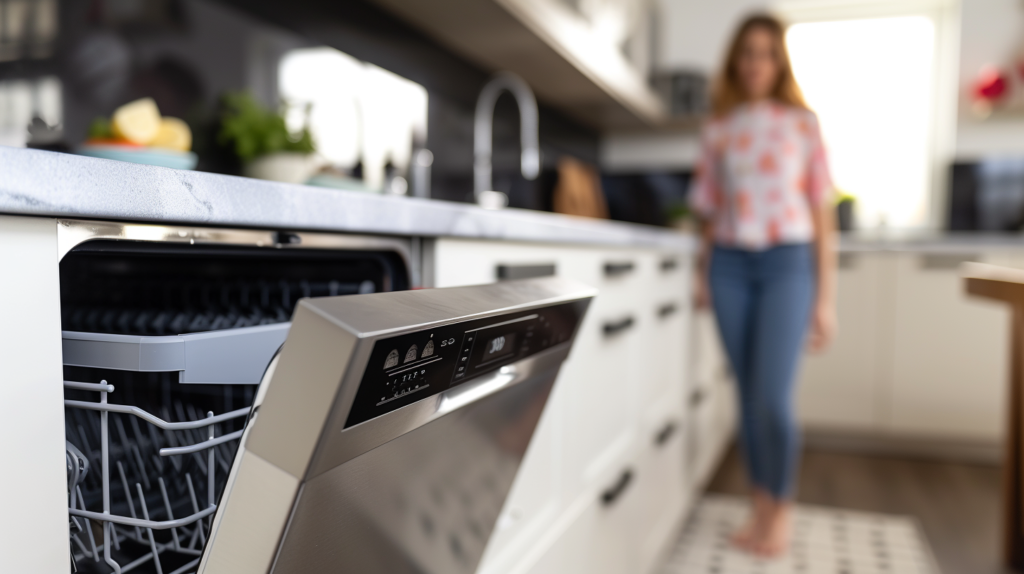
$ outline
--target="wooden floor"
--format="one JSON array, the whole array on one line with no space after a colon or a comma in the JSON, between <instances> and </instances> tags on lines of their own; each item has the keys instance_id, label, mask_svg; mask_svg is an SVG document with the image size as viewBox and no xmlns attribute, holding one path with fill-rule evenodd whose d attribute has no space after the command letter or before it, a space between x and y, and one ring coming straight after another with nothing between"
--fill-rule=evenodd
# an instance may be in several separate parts
<instances>
[{"instance_id":1,"label":"wooden floor","mask_svg":"<svg viewBox=\"0 0 1024 574\"><path fill-rule=\"evenodd\" d=\"M807 451L800 469L798 502L859 510L916 516L922 526L944 574L1002 574L1007 571L1000 566L1000 469L994 466L911 460L898 458L815 451ZM742 494L747 491L743 468L736 449L731 449L709 485L710 492L726 494Z\"/></svg>"}]
</instances>

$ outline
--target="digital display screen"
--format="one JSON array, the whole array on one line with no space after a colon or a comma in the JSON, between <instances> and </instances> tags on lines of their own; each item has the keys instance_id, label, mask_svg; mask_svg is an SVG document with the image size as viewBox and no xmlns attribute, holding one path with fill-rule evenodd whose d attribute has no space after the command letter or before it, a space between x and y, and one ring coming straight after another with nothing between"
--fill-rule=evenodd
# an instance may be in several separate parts
<instances>
[{"instance_id":1,"label":"digital display screen","mask_svg":"<svg viewBox=\"0 0 1024 574\"><path fill-rule=\"evenodd\" d=\"M529 311L447 325L379 340L375 343L346 423L346 427L357 424L439 393L508 364L570 340L577 328L587 305L585 300Z\"/></svg>"},{"instance_id":2,"label":"digital display screen","mask_svg":"<svg viewBox=\"0 0 1024 574\"><path fill-rule=\"evenodd\" d=\"M516 333L510 333L492 338L486 341L484 345L484 357L485 361L491 360L505 356L514 352L516 339Z\"/></svg>"}]
</instances>

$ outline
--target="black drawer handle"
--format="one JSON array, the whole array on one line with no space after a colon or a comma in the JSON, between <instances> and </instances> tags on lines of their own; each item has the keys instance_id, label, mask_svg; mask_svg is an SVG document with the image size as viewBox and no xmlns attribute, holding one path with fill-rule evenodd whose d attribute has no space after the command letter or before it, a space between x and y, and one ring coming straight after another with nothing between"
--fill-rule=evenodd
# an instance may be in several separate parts
<instances>
[{"instance_id":1,"label":"black drawer handle","mask_svg":"<svg viewBox=\"0 0 1024 574\"><path fill-rule=\"evenodd\" d=\"M662 447L667 444L677 431L677 424L673 421L669 421L656 433L654 442L657 447Z\"/></svg>"},{"instance_id":2,"label":"black drawer handle","mask_svg":"<svg viewBox=\"0 0 1024 574\"><path fill-rule=\"evenodd\" d=\"M661 261L660 265L661 271L667 273L673 271L678 268L678 260L675 258L666 258Z\"/></svg>"},{"instance_id":3,"label":"black drawer handle","mask_svg":"<svg viewBox=\"0 0 1024 574\"><path fill-rule=\"evenodd\" d=\"M604 336L609 337L617 335L633 327L635 322L634 318L630 316L617 321L607 322L603 325Z\"/></svg>"},{"instance_id":4,"label":"black drawer handle","mask_svg":"<svg viewBox=\"0 0 1024 574\"><path fill-rule=\"evenodd\" d=\"M627 467L622 473L615 483L601 494L601 501L603 505L607 507L613 505L622 495L627 489L632 482L633 478L633 471Z\"/></svg>"},{"instance_id":5,"label":"black drawer handle","mask_svg":"<svg viewBox=\"0 0 1024 574\"><path fill-rule=\"evenodd\" d=\"M667 303L658 308L658 316L663 319L664 319L678 312L678 306L674 303Z\"/></svg>"},{"instance_id":6,"label":"black drawer handle","mask_svg":"<svg viewBox=\"0 0 1024 574\"><path fill-rule=\"evenodd\" d=\"M626 261L628 262L607 262L604 266L604 272L606 277L617 277L632 272L635 267L635 263Z\"/></svg>"},{"instance_id":7,"label":"black drawer handle","mask_svg":"<svg viewBox=\"0 0 1024 574\"><path fill-rule=\"evenodd\" d=\"M496 274L499 280L513 280L533 278L553 276L557 273L555 264L535 264L513 265L501 264L496 267Z\"/></svg>"},{"instance_id":8,"label":"black drawer handle","mask_svg":"<svg viewBox=\"0 0 1024 574\"><path fill-rule=\"evenodd\" d=\"M704 401L705 395L704 391L700 389L696 389L691 393L690 398L690 403L691 407L696 407L700 405Z\"/></svg>"}]
</instances>

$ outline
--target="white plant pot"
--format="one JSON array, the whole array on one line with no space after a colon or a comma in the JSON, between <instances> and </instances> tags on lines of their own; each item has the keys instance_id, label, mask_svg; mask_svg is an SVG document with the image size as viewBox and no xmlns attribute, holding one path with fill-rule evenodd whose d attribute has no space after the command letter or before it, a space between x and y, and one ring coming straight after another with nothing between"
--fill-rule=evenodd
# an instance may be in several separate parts
<instances>
[{"instance_id":1,"label":"white plant pot","mask_svg":"<svg viewBox=\"0 0 1024 574\"><path fill-rule=\"evenodd\" d=\"M296 152L277 152L258 157L243 167L243 175L254 178L287 183L304 183L321 168L321 159L315 154L308 154Z\"/></svg>"}]
</instances>

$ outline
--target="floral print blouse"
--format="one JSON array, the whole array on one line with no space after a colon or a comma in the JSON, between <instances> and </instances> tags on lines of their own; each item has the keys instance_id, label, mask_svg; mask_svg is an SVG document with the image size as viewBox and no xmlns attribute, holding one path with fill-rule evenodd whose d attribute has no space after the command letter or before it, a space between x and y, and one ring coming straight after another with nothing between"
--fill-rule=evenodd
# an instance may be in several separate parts
<instances>
[{"instance_id":1,"label":"floral print blouse","mask_svg":"<svg viewBox=\"0 0 1024 574\"><path fill-rule=\"evenodd\" d=\"M832 185L817 117L813 112L771 101L740 105L727 116L710 121L702 132L700 157L690 199L691 209L713 226L714 240L720 245L750 250L761 250L784 244L808 243L814 239L812 212L828 199Z\"/></svg>"}]
</instances>

